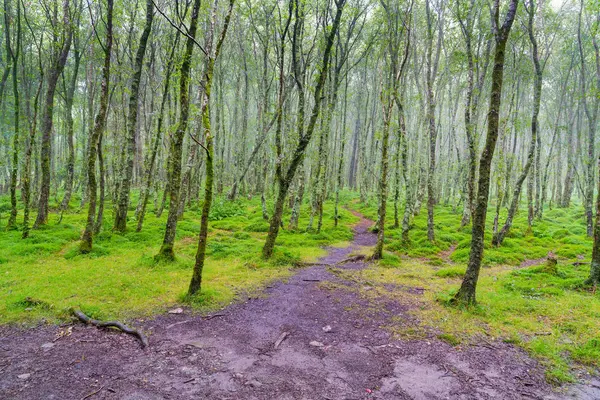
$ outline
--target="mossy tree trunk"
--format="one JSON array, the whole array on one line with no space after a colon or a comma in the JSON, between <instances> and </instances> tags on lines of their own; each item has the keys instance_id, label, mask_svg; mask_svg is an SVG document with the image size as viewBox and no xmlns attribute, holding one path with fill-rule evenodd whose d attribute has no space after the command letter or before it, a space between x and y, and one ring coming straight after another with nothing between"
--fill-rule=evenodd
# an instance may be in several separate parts
<instances>
[{"instance_id":1,"label":"mossy tree trunk","mask_svg":"<svg viewBox=\"0 0 600 400\"><path fill-rule=\"evenodd\" d=\"M218 40L214 54L210 54L208 59L204 82L204 101L202 109L202 115L203 129L205 142L204 147L206 154L206 168L205 191L201 217L201 221L198 245L195 259L195 263L191 280L188 291L190 297L201 291L202 275L205 260L208 230L208 220L213 197L214 169L213 159L214 161L213 139L211 131L210 114L210 109L211 93L215 63L219 55L228 30L229 25L234 4L234 0L230 0L228 12L225 18L223 27ZM216 9L218 3L215 1L211 26L211 33L214 29Z\"/></svg>"},{"instance_id":2,"label":"mossy tree trunk","mask_svg":"<svg viewBox=\"0 0 600 400\"><path fill-rule=\"evenodd\" d=\"M530 183L533 179L533 174L528 174L534 163L535 153L538 142L538 118L540 107L542 84L543 68L540 62L538 44L534 34L534 27L535 5L532 0L530 5L525 7L529 15L528 22L528 34L531 44L534 69L533 108L531 122L531 137L527 159L526 163L516 183L507 217L503 226L499 232L493 238L491 243L495 246L500 246L512 226L512 222L517 210L523 182L530 175ZM528 184L528 220L530 227L534 216L532 197L533 199L532 186L534 185Z\"/></svg>"},{"instance_id":3,"label":"mossy tree trunk","mask_svg":"<svg viewBox=\"0 0 600 400\"><path fill-rule=\"evenodd\" d=\"M113 42L113 0L107 0L106 33L106 42L104 46L104 62L102 71L102 75L99 111L96 116L90 140L87 170L88 176L88 194L89 198L87 219L85 229L80 242L80 251L83 253L88 253L92 250L95 225L97 193L96 170L96 161L99 141L105 129L108 109L110 74L111 57L111 53Z\"/></svg>"},{"instance_id":4,"label":"mossy tree trunk","mask_svg":"<svg viewBox=\"0 0 600 400\"><path fill-rule=\"evenodd\" d=\"M4 5L5 37L7 54L12 61L12 80L14 108L13 112L14 120L13 146L12 153L10 177L10 194L11 210L7 225L7 229L15 229L17 216L17 180L19 159L20 113L18 78L18 61L21 48L21 13L20 0L16 1L15 17L10 15L10 6L8 0L4 0ZM14 42L11 38L11 31L15 35ZM16 27L13 23L12 18L16 18Z\"/></svg>"},{"instance_id":5,"label":"mossy tree trunk","mask_svg":"<svg viewBox=\"0 0 600 400\"><path fill-rule=\"evenodd\" d=\"M586 284L596 287L600 284L600 156L598 162L598 168L599 176L597 184L598 194L596 200L596 212L594 229L592 257L590 270L590 274L587 280L586 279Z\"/></svg>"},{"instance_id":6,"label":"mossy tree trunk","mask_svg":"<svg viewBox=\"0 0 600 400\"><path fill-rule=\"evenodd\" d=\"M25 161L22 183L24 210L22 234L22 238L25 239L29 236L30 230L30 211L31 189L31 165L33 149L36 135L39 104L39 100L43 84L43 67L40 61L39 67L40 75L40 79L33 102L33 114L31 118L29 137L26 144ZM38 51L41 55L41 42L38 47Z\"/></svg>"},{"instance_id":7,"label":"mossy tree trunk","mask_svg":"<svg viewBox=\"0 0 600 400\"><path fill-rule=\"evenodd\" d=\"M63 71L71 45L72 37L72 29L70 18L70 0L64 0L63 4L62 43L60 42L58 33L53 35L52 48L44 101L42 110L41 123L41 183L38 204L38 212L34 226L35 227L47 224L48 220L51 171L52 141L54 102L54 97L58 80ZM58 20L54 20L52 24L56 30L61 25ZM56 9L53 16L57 15ZM58 6L57 1L54 6Z\"/></svg>"},{"instance_id":8,"label":"mossy tree trunk","mask_svg":"<svg viewBox=\"0 0 600 400\"><path fill-rule=\"evenodd\" d=\"M167 64L163 91L160 108L158 116L157 126L155 136L152 145L151 153L146 168L145 184L141 196L140 211L137 218L137 224L136 231L140 232L142 229L150 194L150 191L152 184L153 173L158 153L159 146L161 142L164 118L165 108L169 92L172 70L173 70L174 54L177 47L179 36L176 36L169 53L169 60Z\"/></svg>"},{"instance_id":9,"label":"mossy tree trunk","mask_svg":"<svg viewBox=\"0 0 600 400\"><path fill-rule=\"evenodd\" d=\"M577 36L578 34L578 45L580 56L580 74L582 94L581 98L584 111L588 121L587 156L584 161L585 183L585 188L583 192L584 208L586 217L587 233L591 238L594 235L593 220L594 171L595 149L595 133L597 126L598 114L600 103L600 96L594 95L592 105L588 105L588 92L595 93L600 87L600 49L598 44L594 35L592 35L592 40L595 53L596 79L596 85L595 89L587 86L586 70L585 61L586 57L583 49L582 36L582 17L584 6L584 1L582 0L579 15Z\"/></svg>"},{"instance_id":10,"label":"mossy tree trunk","mask_svg":"<svg viewBox=\"0 0 600 400\"><path fill-rule=\"evenodd\" d=\"M476 288L482 261L484 246L485 226L489 194L491 164L498 136L500 107L501 106L505 52L506 46L518 6L518 0L511 0L502 26L499 26L500 0L495 0L492 13L492 29L496 43L493 66L489 109L488 114L488 127L485 145L480 159L478 188L475 212L473 216L472 229L471 249L468 266L460 288L454 298L454 302L469 305L476 303Z\"/></svg>"},{"instance_id":11,"label":"mossy tree trunk","mask_svg":"<svg viewBox=\"0 0 600 400\"><path fill-rule=\"evenodd\" d=\"M265 258L270 258L273 253L275 243L281 224L284 204L288 191L297 169L304 157L305 150L310 142L320 111L322 99L322 93L329 67L331 51L335 36L338 30L344 6L346 0L335 0L337 11L331 28L327 34L323 56L318 72L314 94L314 103L310 119L305 132L303 119L299 117L298 126L298 144L294 152L285 174L283 176L280 159L277 165L277 174L279 181L279 189L266 241L262 253ZM295 48L292 52L295 79L300 92L304 90L303 85L299 80L301 73L299 72L300 66L297 57L297 49L302 22L298 1L295 0L295 23L292 43ZM280 101L279 108L283 106ZM304 107L304 103L298 106Z\"/></svg>"},{"instance_id":12,"label":"mossy tree trunk","mask_svg":"<svg viewBox=\"0 0 600 400\"><path fill-rule=\"evenodd\" d=\"M439 62L439 58L441 49L443 20L438 21L439 30L437 40L435 59L433 56L433 25L434 23L429 0L425 0L427 22L426 59L427 68L426 75L427 120L429 136L429 163L427 177L427 230L428 240L431 242L435 241L434 220L434 207L436 203L435 194L435 182L436 160L437 134L436 121L435 117L436 107L434 88ZM443 19L443 12L441 10L439 17Z\"/></svg>"},{"instance_id":13,"label":"mossy tree trunk","mask_svg":"<svg viewBox=\"0 0 600 400\"><path fill-rule=\"evenodd\" d=\"M126 147L124 169L122 173L122 180L120 185L114 223L113 230L119 232L125 232L127 223L127 216L129 204L130 188L133 176L134 160L134 156L136 149L136 134L139 104L138 106L140 81L144 58L146 51L148 39L151 31L154 13L153 6L153 0L147 0L146 5L146 16L145 25L141 36L136 54L129 100L129 112L127 122L127 130Z\"/></svg>"},{"instance_id":14,"label":"mossy tree trunk","mask_svg":"<svg viewBox=\"0 0 600 400\"><path fill-rule=\"evenodd\" d=\"M168 163L168 173L169 195L170 205L163 242L157 258L172 261L175 257L173 249L177 225L179 199L181 183L182 155L183 140L186 132L189 118L189 89L191 65L191 59L195 42L200 4L201 0L194 0L191 15L191 20L187 35L186 43L182 61L179 72L180 74L180 81L179 96L180 100L179 119L176 130L171 139Z\"/></svg>"},{"instance_id":15,"label":"mossy tree trunk","mask_svg":"<svg viewBox=\"0 0 600 400\"><path fill-rule=\"evenodd\" d=\"M60 205L60 210L63 211L67 209L69 205L72 196L74 181L75 156L74 139L74 122L72 113L74 98L74 94L78 81L78 73L82 54L79 48L78 34L74 33L74 46L73 69L69 85L65 92L65 109L67 129L68 158L67 161L67 172L65 186L65 193Z\"/></svg>"}]
</instances>

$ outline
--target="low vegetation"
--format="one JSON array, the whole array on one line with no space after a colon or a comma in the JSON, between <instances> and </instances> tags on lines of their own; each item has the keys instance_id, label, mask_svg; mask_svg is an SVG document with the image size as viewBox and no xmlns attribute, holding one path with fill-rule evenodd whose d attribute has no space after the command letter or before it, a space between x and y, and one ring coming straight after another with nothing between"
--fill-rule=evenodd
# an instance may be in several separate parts
<instances>
[{"instance_id":1,"label":"low vegetation","mask_svg":"<svg viewBox=\"0 0 600 400\"><path fill-rule=\"evenodd\" d=\"M74 209L41 229L32 231L29 239L23 240L18 231L3 232L0 236L0 313L0 323L35 323L42 319L54 321L66 317L69 307L78 306L90 316L101 318L126 318L147 316L167 309L183 300L199 311L213 310L245 296L257 296L262 288L275 280L284 279L298 263L312 261L325 253L322 246L339 244L350 239L352 234L349 226L357 220L349 211L341 210L341 221L337 229L333 225L331 204L325 203L326 218L320 235L300 230L295 232L285 231L278 238L278 247L270 261L263 260L259 253L269 226L262 218L260 199L229 201L217 198L211 213L210 239L207 250L207 263L204 276L205 288L199 296L187 302L185 295L197 245L200 214L198 208L187 211L179 224L176 245L178 252L176 263L156 263L153 256L157 253L164 231L165 212L159 219L149 211L143 232L112 233L108 221L103 232L96 237L96 244L90 254L82 255L78 250L78 241L85 223L85 212ZM306 227L310 213L302 212L299 227ZM78 199L74 198L72 204L78 204Z\"/></svg>"},{"instance_id":2,"label":"low vegetation","mask_svg":"<svg viewBox=\"0 0 600 400\"><path fill-rule=\"evenodd\" d=\"M375 289L363 292L364 296L393 298L412 306L409 313L411 323L401 316L389 328L400 337L409 338L436 337L454 346L473 344L494 346L493 342L499 340L521 346L545 365L548 380L554 383L573 382L580 370L596 371L600 364L600 295L581 285L589 275L589 258L592 248L592 238L586 238L584 216L581 207L546 210L544 218L534 224L531 231L527 231L527 216L519 213L510 234L500 248L485 246L484 263L478 285L478 306L466 308L456 308L448 304L460 284L468 257L469 239L468 227L460 228L460 221L450 207L437 207L436 231L440 233L435 244L428 243L425 229L426 217L423 212L415 218L408 243L402 242L399 229L388 228L387 252L383 260L364 271L356 272L354 278L367 282ZM376 215L375 206L356 203L357 207L370 216ZM558 263L545 260L549 253L558 259ZM487 236L486 244L491 236L491 227Z\"/></svg>"}]
</instances>

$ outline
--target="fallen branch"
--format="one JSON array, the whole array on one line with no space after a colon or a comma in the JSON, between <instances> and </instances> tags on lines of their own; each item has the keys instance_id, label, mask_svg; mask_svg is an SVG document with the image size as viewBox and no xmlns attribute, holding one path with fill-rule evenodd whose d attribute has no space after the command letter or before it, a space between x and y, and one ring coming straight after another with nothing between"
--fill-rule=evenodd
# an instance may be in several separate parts
<instances>
[{"instance_id":1,"label":"fallen branch","mask_svg":"<svg viewBox=\"0 0 600 400\"><path fill-rule=\"evenodd\" d=\"M274 344L274 348L277 349L282 342L288 337L289 333L290 332L283 332L279 337L275 343Z\"/></svg>"},{"instance_id":2,"label":"fallen branch","mask_svg":"<svg viewBox=\"0 0 600 400\"><path fill-rule=\"evenodd\" d=\"M298 262L294 264L297 267L304 267L323 266L333 266L336 264L324 263L305 262Z\"/></svg>"},{"instance_id":3,"label":"fallen branch","mask_svg":"<svg viewBox=\"0 0 600 400\"><path fill-rule=\"evenodd\" d=\"M366 260L366 256L364 255L356 255L347 258L335 263L329 263L307 262L299 262L295 264L298 267L305 267L320 266L333 267L347 263L352 262L362 261Z\"/></svg>"},{"instance_id":4,"label":"fallen branch","mask_svg":"<svg viewBox=\"0 0 600 400\"><path fill-rule=\"evenodd\" d=\"M358 255L350 257L336 263L335 265L338 265L347 263L352 262L363 261L367 258L366 257L365 255Z\"/></svg>"},{"instance_id":5,"label":"fallen branch","mask_svg":"<svg viewBox=\"0 0 600 400\"><path fill-rule=\"evenodd\" d=\"M132 335L137 337L141 343L143 348L147 347L149 345L148 340L142 333L135 329L133 329L117 321L101 321L92 319L79 310L73 309L72 312L78 319L86 324L90 324L95 326L99 328L108 328L113 327L118 329L125 333Z\"/></svg>"},{"instance_id":6,"label":"fallen branch","mask_svg":"<svg viewBox=\"0 0 600 400\"><path fill-rule=\"evenodd\" d=\"M83 397L82 400L85 400L93 396L101 391L104 387L104 385L102 386L97 390Z\"/></svg>"},{"instance_id":7,"label":"fallen branch","mask_svg":"<svg viewBox=\"0 0 600 400\"><path fill-rule=\"evenodd\" d=\"M590 263L591 262L578 261L573 263L574 266L589 265Z\"/></svg>"},{"instance_id":8,"label":"fallen branch","mask_svg":"<svg viewBox=\"0 0 600 400\"><path fill-rule=\"evenodd\" d=\"M207 320L209 320L213 318L218 317L225 316L225 314L221 314L217 313L218 314L214 314L202 317L202 319Z\"/></svg>"}]
</instances>

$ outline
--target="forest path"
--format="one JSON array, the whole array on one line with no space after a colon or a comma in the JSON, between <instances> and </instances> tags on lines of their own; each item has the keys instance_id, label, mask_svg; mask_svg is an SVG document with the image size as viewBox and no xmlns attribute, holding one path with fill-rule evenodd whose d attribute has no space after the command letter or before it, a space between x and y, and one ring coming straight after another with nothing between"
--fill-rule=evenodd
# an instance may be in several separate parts
<instances>
[{"instance_id":1,"label":"forest path","mask_svg":"<svg viewBox=\"0 0 600 400\"><path fill-rule=\"evenodd\" d=\"M338 269L361 269L368 266L362 261L334 265L364 246L372 246L377 238L368 229L372 222L357 214L362 219L355 227L355 238L347 248L334 248L314 266L302 269L287 281L279 283L267 290L264 297L231 306L221 311L219 317L208 319L187 313L161 315L154 319L135 323L150 334L150 347L143 351L130 336L78 324L73 327L72 334L53 341L57 333L68 327L44 326L32 329L0 328L0 399L114 399L137 400L186 399L396 399L559 399L544 380L542 370L524 352L507 344L455 348L435 338L424 340L394 340L384 327L393 318L410 324L414 317L406 314L410 306L383 300L375 303L358 295L354 282L345 281L334 272ZM586 398L586 393L572 392L571 398Z\"/></svg>"}]
</instances>

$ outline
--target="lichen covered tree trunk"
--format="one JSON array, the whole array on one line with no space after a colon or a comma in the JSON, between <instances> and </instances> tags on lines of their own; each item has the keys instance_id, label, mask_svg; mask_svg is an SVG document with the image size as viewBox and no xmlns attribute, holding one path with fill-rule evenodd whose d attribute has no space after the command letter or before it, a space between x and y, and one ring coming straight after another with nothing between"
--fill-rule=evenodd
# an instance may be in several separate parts
<instances>
[{"instance_id":1,"label":"lichen covered tree trunk","mask_svg":"<svg viewBox=\"0 0 600 400\"><path fill-rule=\"evenodd\" d=\"M489 194L491 165L498 136L500 107L501 107L505 51L511 28L514 21L518 5L518 0L511 0L503 24L499 27L499 0L495 0L492 15L492 25L496 43L488 116L488 126L486 141L480 161L479 170L478 188L475 211L473 215L471 249L468 266L460 288L454 298L454 302L464 304L476 304L476 287L480 271L484 248L485 226Z\"/></svg>"},{"instance_id":2,"label":"lichen covered tree trunk","mask_svg":"<svg viewBox=\"0 0 600 400\"><path fill-rule=\"evenodd\" d=\"M92 250L93 242L93 235L95 226L97 191L96 172L96 160L99 140L104 131L108 109L109 92L111 53L113 42L113 0L107 0L107 8L106 43L104 46L104 61L102 73L100 104L90 139L87 170L88 176L88 214L85 229L80 242L80 251L83 253L88 253Z\"/></svg>"},{"instance_id":3,"label":"lichen covered tree trunk","mask_svg":"<svg viewBox=\"0 0 600 400\"><path fill-rule=\"evenodd\" d=\"M200 4L201 0L194 0L191 15L191 19L183 57L180 69L180 83L179 94L180 100L179 119L176 130L171 139L170 148L170 152L168 160L168 180L170 205L163 242L157 258L172 261L175 257L173 249L177 225L179 199L181 183L182 155L183 140L187 129L189 114L189 88L191 65L191 59L195 42Z\"/></svg>"},{"instance_id":4,"label":"lichen covered tree trunk","mask_svg":"<svg viewBox=\"0 0 600 400\"><path fill-rule=\"evenodd\" d=\"M204 102L202 112L202 117L206 157L206 168L205 191L204 201L201 216L201 221L198 245L192 277L187 294L191 296L201 291L202 275L206 252L208 229L208 220L213 197L214 167L213 161L214 159L213 140L210 121L210 108L211 92L215 62L218 58L228 29L234 4L234 0L230 0L228 12L225 18L223 27L217 43L214 55L210 55L208 60L204 83ZM215 14L213 14L212 31L214 28L214 22ZM215 0L215 9L217 3Z\"/></svg>"},{"instance_id":5,"label":"lichen covered tree trunk","mask_svg":"<svg viewBox=\"0 0 600 400\"><path fill-rule=\"evenodd\" d=\"M141 36L135 59L134 71L130 90L129 105L129 111L127 125L127 139L126 143L127 149L125 153L126 160L118 197L113 230L120 232L124 232L126 228L129 203L130 188L133 176L134 158L136 147L136 134L138 114L138 105L139 91L143 62L152 25L154 12L153 7L153 0L147 0L146 5L146 19L144 29Z\"/></svg>"},{"instance_id":6,"label":"lichen covered tree trunk","mask_svg":"<svg viewBox=\"0 0 600 400\"><path fill-rule=\"evenodd\" d=\"M52 45L54 54L52 56L46 84L46 89L41 119L41 183L38 204L38 212L34 226L35 227L47 224L48 219L50 190L52 142L54 103L54 97L58 80L63 71L71 45L72 33L72 28L70 25L70 4L69 0L64 0L63 5L63 26L65 39L62 44L58 42L58 38L55 34Z\"/></svg>"},{"instance_id":7,"label":"lichen covered tree trunk","mask_svg":"<svg viewBox=\"0 0 600 400\"><path fill-rule=\"evenodd\" d=\"M310 141L320 112L320 108L322 100L322 93L329 67L330 56L335 36L339 27L343 9L345 4L345 0L335 0L337 8L336 14L331 28L327 34L325 48L317 79L314 94L314 103L310 120L305 132L303 123L298 123L299 141L287 169L285 176L281 176L278 194L270 224L268 233L262 253L264 258L270 258L273 253L275 242L281 225L284 203L291 183L295 175L296 171L302 160L306 149ZM298 4L296 4L296 18L298 18ZM298 34L295 27L294 37Z\"/></svg>"}]
</instances>

